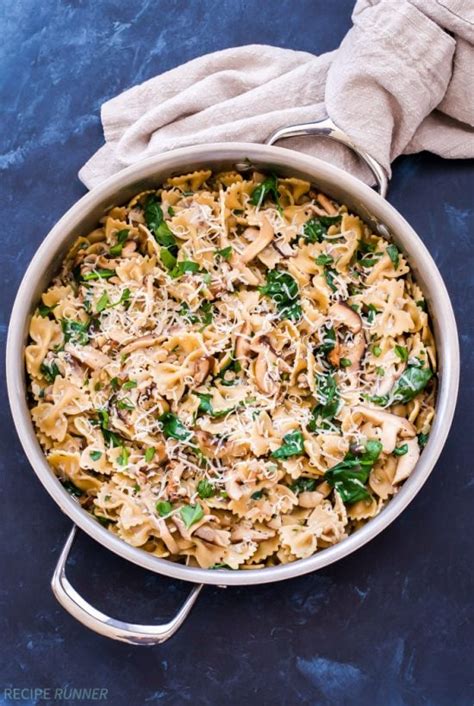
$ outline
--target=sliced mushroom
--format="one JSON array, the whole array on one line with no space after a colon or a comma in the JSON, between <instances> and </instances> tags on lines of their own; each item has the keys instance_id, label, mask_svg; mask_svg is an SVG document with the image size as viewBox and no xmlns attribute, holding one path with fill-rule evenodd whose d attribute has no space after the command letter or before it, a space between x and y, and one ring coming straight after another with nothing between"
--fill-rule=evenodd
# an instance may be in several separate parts
<instances>
[{"instance_id":1,"label":"sliced mushroom","mask_svg":"<svg viewBox=\"0 0 474 706\"><path fill-rule=\"evenodd\" d=\"M209 359L204 357L197 360L194 364L194 372L193 376L195 385L199 385L203 383L210 371L211 364Z\"/></svg>"},{"instance_id":2,"label":"sliced mushroom","mask_svg":"<svg viewBox=\"0 0 474 706\"><path fill-rule=\"evenodd\" d=\"M205 526L200 527L195 531L194 535L206 541L218 546L224 547L230 545L230 535L229 531L220 529L213 528L208 525L203 525Z\"/></svg>"},{"instance_id":3,"label":"sliced mushroom","mask_svg":"<svg viewBox=\"0 0 474 706\"><path fill-rule=\"evenodd\" d=\"M323 494L317 491L304 491L299 494L298 499L298 506L305 508L314 508L318 506L324 498Z\"/></svg>"},{"instance_id":4,"label":"sliced mushroom","mask_svg":"<svg viewBox=\"0 0 474 706\"><path fill-rule=\"evenodd\" d=\"M335 324L343 325L347 327L351 332L356 333L360 332L362 328L362 320L359 314L346 304L341 302L339 302L332 305L329 309L328 314L333 320Z\"/></svg>"},{"instance_id":5,"label":"sliced mushroom","mask_svg":"<svg viewBox=\"0 0 474 706\"><path fill-rule=\"evenodd\" d=\"M249 334L250 336L251 328L250 323L247 321L241 325L239 332L236 335L236 341L234 354L236 360L243 360L248 352L250 345Z\"/></svg>"},{"instance_id":6,"label":"sliced mushroom","mask_svg":"<svg viewBox=\"0 0 474 706\"><path fill-rule=\"evenodd\" d=\"M120 351L122 355L128 354L136 350L141 349L155 345L160 342L161 339L155 336L151 335L147 335L137 339L124 347Z\"/></svg>"},{"instance_id":7,"label":"sliced mushroom","mask_svg":"<svg viewBox=\"0 0 474 706\"><path fill-rule=\"evenodd\" d=\"M338 211L328 197L322 193L318 193L316 197L317 200L329 215L337 215Z\"/></svg>"},{"instance_id":8,"label":"sliced mushroom","mask_svg":"<svg viewBox=\"0 0 474 706\"><path fill-rule=\"evenodd\" d=\"M406 419L385 411L358 405L353 410L354 415L359 415L368 421L376 425L381 427L380 438L383 447L383 451L388 454L392 453L396 445L398 434L402 438L415 438L416 432L414 425Z\"/></svg>"},{"instance_id":9,"label":"sliced mushroom","mask_svg":"<svg viewBox=\"0 0 474 706\"><path fill-rule=\"evenodd\" d=\"M110 364L112 362L108 356L96 349L90 347L76 348L70 344L66 344L65 351L85 365L94 370L99 370Z\"/></svg>"},{"instance_id":10,"label":"sliced mushroom","mask_svg":"<svg viewBox=\"0 0 474 706\"><path fill-rule=\"evenodd\" d=\"M420 455L420 450L417 438L415 438L405 442L408 447L408 452L399 458L393 482L395 484L399 483L409 477L409 476L415 467Z\"/></svg>"},{"instance_id":11,"label":"sliced mushroom","mask_svg":"<svg viewBox=\"0 0 474 706\"><path fill-rule=\"evenodd\" d=\"M356 371L360 366L360 363L365 353L366 343L363 331L355 334L353 341L344 343L341 347L340 352L340 358L344 358L351 361L351 365L346 367L346 371L352 372Z\"/></svg>"},{"instance_id":12,"label":"sliced mushroom","mask_svg":"<svg viewBox=\"0 0 474 706\"><path fill-rule=\"evenodd\" d=\"M247 263L254 259L257 255L269 245L274 236L274 230L267 218L262 214L260 218L261 222L260 229L250 228L246 229L244 235L252 236L255 239L248 245L240 256L240 262Z\"/></svg>"},{"instance_id":13,"label":"sliced mushroom","mask_svg":"<svg viewBox=\"0 0 474 706\"><path fill-rule=\"evenodd\" d=\"M269 367L276 365L277 358L268 346L262 346L255 362L254 372L257 386L264 394L272 395L276 387L275 381L271 380Z\"/></svg>"}]
</instances>

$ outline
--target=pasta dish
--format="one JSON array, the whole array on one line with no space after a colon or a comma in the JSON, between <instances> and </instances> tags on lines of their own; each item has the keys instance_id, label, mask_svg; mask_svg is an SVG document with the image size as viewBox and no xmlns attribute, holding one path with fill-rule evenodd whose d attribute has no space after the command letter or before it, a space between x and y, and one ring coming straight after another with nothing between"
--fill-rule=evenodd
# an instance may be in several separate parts
<instances>
[{"instance_id":1,"label":"pasta dish","mask_svg":"<svg viewBox=\"0 0 474 706\"><path fill-rule=\"evenodd\" d=\"M169 178L159 188L136 195L127 205L110 208L93 232L77 237L32 317L25 354L31 414L39 441L54 473L85 509L127 543L163 558L205 568L257 569L305 558L346 538L383 509L414 469L430 431L436 399L436 348L423 295L402 252L353 214L305 180L249 170L240 172L199 171Z\"/></svg>"}]
</instances>

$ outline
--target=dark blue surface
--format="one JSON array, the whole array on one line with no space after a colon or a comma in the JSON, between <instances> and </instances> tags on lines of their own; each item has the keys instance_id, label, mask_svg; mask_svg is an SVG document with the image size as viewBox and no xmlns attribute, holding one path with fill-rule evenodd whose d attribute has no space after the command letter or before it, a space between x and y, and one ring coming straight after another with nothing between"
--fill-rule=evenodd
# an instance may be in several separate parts
<instances>
[{"instance_id":1,"label":"dark blue surface","mask_svg":"<svg viewBox=\"0 0 474 706\"><path fill-rule=\"evenodd\" d=\"M277 585L247 589L206 589L181 632L168 644L154 648L134 648L100 638L79 625L58 606L49 590L49 580L70 524L46 494L29 467L15 434L6 401L2 369L0 524L0 705L15 703L5 697L5 687L107 687L109 706L138 706L142 704L258 706L472 706L472 554L472 430L473 406L472 227L473 163L446 162L426 154L397 160L389 199L415 227L435 257L450 290L459 324L463 354L463 372L460 399L454 427L441 459L424 489L400 518L371 543L344 560L318 573ZM353 0L258 0L82 1L3 0L0 10L2 31L0 103L5 112L0 151L3 190L1 228L1 334L3 343L14 294L29 259L53 223L85 191L75 176L80 166L101 143L99 108L102 102L127 87L203 53L235 45L260 42L321 53L336 47L349 27ZM169 616L188 590L186 586L133 567L84 537L77 543L70 572L79 589L100 608L121 618L146 622ZM35 704L34 698L16 703Z\"/></svg>"}]
</instances>

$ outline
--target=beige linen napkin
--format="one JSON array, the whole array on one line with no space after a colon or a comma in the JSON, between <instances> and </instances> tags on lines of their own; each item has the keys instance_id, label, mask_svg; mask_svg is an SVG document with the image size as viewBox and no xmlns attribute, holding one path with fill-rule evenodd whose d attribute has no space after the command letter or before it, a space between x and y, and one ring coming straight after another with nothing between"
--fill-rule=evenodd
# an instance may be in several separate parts
<instances>
[{"instance_id":1,"label":"beige linen napkin","mask_svg":"<svg viewBox=\"0 0 474 706\"><path fill-rule=\"evenodd\" d=\"M278 127L320 119L328 115L361 147L378 160L390 175L390 164L398 155L428 150L447 158L474 157L474 0L357 0L353 14L354 24L338 50L318 57L308 53L260 45L252 45L229 49L200 57L132 88L104 104L101 113L105 144L81 169L79 176L87 187L92 188L114 173L149 156L179 147L202 143L229 141L263 142ZM345 148L313 136L282 141L282 145L331 161L370 181L370 176Z\"/></svg>"}]
</instances>

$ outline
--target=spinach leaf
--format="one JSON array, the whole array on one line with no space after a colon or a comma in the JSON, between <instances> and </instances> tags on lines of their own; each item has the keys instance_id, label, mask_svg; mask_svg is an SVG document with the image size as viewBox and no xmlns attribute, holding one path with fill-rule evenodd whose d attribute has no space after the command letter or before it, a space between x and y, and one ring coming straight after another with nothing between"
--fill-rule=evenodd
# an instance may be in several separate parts
<instances>
[{"instance_id":1,"label":"spinach leaf","mask_svg":"<svg viewBox=\"0 0 474 706\"><path fill-rule=\"evenodd\" d=\"M406 347L398 345L397 346L396 344L394 349L397 356L399 357L402 362L406 362L408 359L408 351Z\"/></svg>"},{"instance_id":2,"label":"spinach leaf","mask_svg":"<svg viewBox=\"0 0 474 706\"><path fill-rule=\"evenodd\" d=\"M52 306L48 306L41 302L38 306L38 311L39 315L43 318L47 318L48 317L50 313L52 313L57 304L56 304Z\"/></svg>"},{"instance_id":3,"label":"spinach leaf","mask_svg":"<svg viewBox=\"0 0 474 706\"><path fill-rule=\"evenodd\" d=\"M167 438L173 438L180 441L188 441L192 435L192 432L185 427L176 415L170 412L166 412L158 418L162 426L163 435Z\"/></svg>"},{"instance_id":4,"label":"spinach leaf","mask_svg":"<svg viewBox=\"0 0 474 706\"><path fill-rule=\"evenodd\" d=\"M90 281L102 279L109 279L115 276L116 274L115 270L110 269L106 268L100 268L94 271L88 272L82 275L81 276L82 281Z\"/></svg>"},{"instance_id":5,"label":"spinach leaf","mask_svg":"<svg viewBox=\"0 0 474 706\"><path fill-rule=\"evenodd\" d=\"M61 326L65 342L76 343L80 345L86 345L89 341L89 331L90 321L86 322L75 321L68 319L61 319Z\"/></svg>"},{"instance_id":6,"label":"spinach leaf","mask_svg":"<svg viewBox=\"0 0 474 706\"><path fill-rule=\"evenodd\" d=\"M224 416L233 411L233 408L229 408L225 410L215 411L211 401L212 395L208 393L196 393L200 401L199 403L198 412L208 414L212 417L216 418Z\"/></svg>"},{"instance_id":7,"label":"spinach leaf","mask_svg":"<svg viewBox=\"0 0 474 706\"><path fill-rule=\"evenodd\" d=\"M429 433L419 433L417 436L420 447L423 448L425 447L428 441L429 437Z\"/></svg>"},{"instance_id":8,"label":"spinach leaf","mask_svg":"<svg viewBox=\"0 0 474 706\"><path fill-rule=\"evenodd\" d=\"M130 450L128 449L124 446L122 446L121 454L117 457L117 461L119 465L123 466L127 466L128 464L130 454Z\"/></svg>"},{"instance_id":9,"label":"spinach leaf","mask_svg":"<svg viewBox=\"0 0 474 706\"><path fill-rule=\"evenodd\" d=\"M325 327L325 334L322 343L318 347L317 351L326 354L330 352L335 348L336 342L336 335L334 327Z\"/></svg>"},{"instance_id":10,"label":"spinach leaf","mask_svg":"<svg viewBox=\"0 0 474 706\"><path fill-rule=\"evenodd\" d=\"M154 447L148 447L145 452L145 460L148 464L149 463L153 460L156 450Z\"/></svg>"},{"instance_id":11,"label":"spinach leaf","mask_svg":"<svg viewBox=\"0 0 474 706\"><path fill-rule=\"evenodd\" d=\"M327 470L324 477L332 487L336 489L344 503L351 504L370 497L370 493L365 486L369 477L370 472L374 464L377 460L382 450L382 444L377 440L368 440L364 450L361 454L357 455L349 451L343 460L331 468Z\"/></svg>"},{"instance_id":12,"label":"spinach leaf","mask_svg":"<svg viewBox=\"0 0 474 706\"><path fill-rule=\"evenodd\" d=\"M298 322L302 315L302 310L299 301L299 292L297 283L291 275L285 271L275 269L268 271L266 284L258 290L263 294L271 297L275 303L281 318L285 318Z\"/></svg>"},{"instance_id":13,"label":"spinach leaf","mask_svg":"<svg viewBox=\"0 0 474 706\"><path fill-rule=\"evenodd\" d=\"M129 229L124 229L117 232L116 237L118 242L110 248L110 253L113 257L117 257L121 255L124 245L128 238L129 233Z\"/></svg>"},{"instance_id":14,"label":"spinach leaf","mask_svg":"<svg viewBox=\"0 0 474 706\"><path fill-rule=\"evenodd\" d=\"M272 458L283 459L287 458L304 453L304 437L300 430L295 430L290 432L283 437L283 445L278 449L271 453Z\"/></svg>"},{"instance_id":15,"label":"spinach leaf","mask_svg":"<svg viewBox=\"0 0 474 706\"><path fill-rule=\"evenodd\" d=\"M227 261L231 259L233 253L233 249L231 245L221 249L216 250L216 256L220 256L221 257L225 260Z\"/></svg>"},{"instance_id":16,"label":"spinach leaf","mask_svg":"<svg viewBox=\"0 0 474 706\"><path fill-rule=\"evenodd\" d=\"M301 477L288 487L295 493L298 494L302 492L311 492L315 490L317 484L317 480L313 478Z\"/></svg>"},{"instance_id":17,"label":"spinach leaf","mask_svg":"<svg viewBox=\"0 0 474 706\"><path fill-rule=\"evenodd\" d=\"M76 497L80 497L84 495L84 491L83 491L76 486L70 481L61 481L61 483L65 490L71 495Z\"/></svg>"},{"instance_id":18,"label":"spinach leaf","mask_svg":"<svg viewBox=\"0 0 474 706\"><path fill-rule=\"evenodd\" d=\"M198 494L201 499L206 499L214 496L216 491L214 486L207 480L203 479L198 482L197 486L197 490Z\"/></svg>"},{"instance_id":19,"label":"spinach leaf","mask_svg":"<svg viewBox=\"0 0 474 706\"><path fill-rule=\"evenodd\" d=\"M303 236L306 242L311 243L322 242L323 238L327 235L328 228L332 225L337 224L341 221L342 217L341 215L336 215L334 216L321 216L312 218L305 223L303 229Z\"/></svg>"},{"instance_id":20,"label":"spinach leaf","mask_svg":"<svg viewBox=\"0 0 474 706\"><path fill-rule=\"evenodd\" d=\"M204 512L200 503L195 505L186 505L181 507L179 513L183 521L188 529L194 524L200 520L204 516Z\"/></svg>"},{"instance_id":21,"label":"spinach leaf","mask_svg":"<svg viewBox=\"0 0 474 706\"><path fill-rule=\"evenodd\" d=\"M318 396L322 401L312 409L312 419L308 425L308 431L315 432L320 426L324 426L323 420L330 420L334 417L338 410L339 404L339 398L336 381L333 376L329 374L317 374L316 378L318 387Z\"/></svg>"},{"instance_id":22,"label":"spinach leaf","mask_svg":"<svg viewBox=\"0 0 474 706\"><path fill-rule=\"evenodd\" d=\"M398 447L393 450L393 455L397 456L401 456L405 455L408 451L408 446L406 443Z\"/></svg>"},{"instance_id":23,"label":"spinach leaf","mask_svg":"<svg viewBox=\"0 0 474 706\"><path fill-rule=\"evenodd\" d=\"M251 196L250 203L255 206L260 207L267 197L271 197L278 206L280 206L279 201L278 183L276 175L273 174L268 177L254 189Z\"/></svg>"},{"instance_id":24,"label":"spinach leaf","mask_svg":"<svg viewBox=\"0 0 474 706\"><path fill-rule=\"evenodd\" d=\"M176 255L173 253L171 248L162 247L160 250L160 259L163 264L168 270L172 270L176 267L177 261Z\"/></svg>"},{"instance_id":25,"label":"spinach leaf","mask_svg":"<svg viewBox=\"0 0 474 706\"><path fill-rule=\"evenodd\" d=\"M389 403L400 402L404 405L411 400L424 389L434 374L429 367L424 367L413 365L408 365L404 372L397 381L388 395L371 397L370 400L376 404L384 406Z\"/></svg>"},{"instance_id":26,"label":"spinach leaf","mask_svg":"<svg viewBox=\"0 0 474 706\"><path fill-rule=\"evenodd\" d=\"M122 440L119 435L114 432L110 431L109 426L109 414L107 410L103 408L97 410L98 419L98 423L101 429L104 440L107 444L113 447L118 447L122 446Z\"/></svg>"},{"instance_id":27,"label":"spinach leaf","mask_svg":"<svg viewBox=\"0 0 474 706\"><path fill-rule=\"evenodd\" d=\"M173 268L169 273L172 278L176 279L182 276L186 273L195 273L200 272L200 267L198 263L191 261L186 260L177 262Z\"/></svg>"},{"instance_id":28,"label":"spinach leaf","mask_svg":"<svg viewBox=\"0 0 474 706\"><path fill-rule=\"evenodd\" d=\"M394 244L390 244L387 248L386 252L389 256L394 268L394 269L398 269L399 263L399 251L396 245Z\"/></svg>"},{"instance_id":29,"label":"spinach leaf","mask_svg":"<svg viewBox=\"0 0 474 706\"><path fill-rule=\"evenodd\" d=\"M144 212L145 220L148 228L153 234L157 242L165 248L176 246L176 240L174 235L165 221L161 206L156 196L150 195L145 205Z\"/></svg>"},{"instance_id":30,"label":"spinach leaf","mask_svg":"<svg viewBox=\"0 0 474 706\"><path fill-rule=\"evenodd\" d=\"M151 195L148 199L145 205L144 212L145 219L147 226L154 236L158 244L162 246L160 252L160 258L165 267L169 270L173 270L177 264L177 258L178 248L176 238L165 221L161 206L156 196Z\"/></svg>"},{"instance_id":31,"label":"spinach leaf","mask_svg":"<svg viewBox=\"0 0 474 706\"><path fill-rule=\"evenodd\" d=\"M40 364L40 371L48 383L53 383L57 375L60 375L60 372L54 360L52 363L48 364L44 362Z\"/></svg>"},{"instance_id":32,"label":"spinach leaf","mask_svg":"<svg viewBox=\"0 0 474 706\"><path fill-rule=\"evenodd\" d=\"M327 254L320 254L315 260L316 264L324 266L334 263L332 262L334 261L332 256Z\"/></svg>"}]
</instances>

